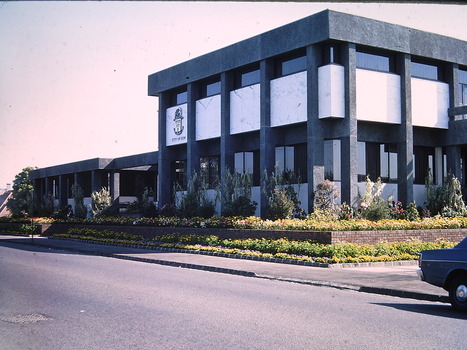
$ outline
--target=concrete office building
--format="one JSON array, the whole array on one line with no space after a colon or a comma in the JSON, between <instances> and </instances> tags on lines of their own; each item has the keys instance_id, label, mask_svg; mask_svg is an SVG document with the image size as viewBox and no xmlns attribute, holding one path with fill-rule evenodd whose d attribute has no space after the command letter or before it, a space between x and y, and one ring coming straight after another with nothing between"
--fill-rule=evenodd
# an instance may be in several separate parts
<instances>
[{"instance_id":1,"label":"concrete office building","mask_svg":"<svg viewBox=\"0 0 467 350\"><path fill-rule=\"evenodd\" d=\"M150 75L148 82L148 95L159 97L159 151L146 155L127 157L128 167L150 166L152 173L145 181L154 184L157 175L157 199L160 207L171 201L171 192L174 181L185 184L192 171L199 171L212 186L222 181L226 169L252 173L254 182L253 199L260 203L257 214L265 214L266 201L262 192L262 173L292 170L301 177L301 185L297 187L304 210L311 211L313 189L326 178L334 181L340 188L342 202L354 203L363 187L366 175L374 180L379 176L385 184L385 193L406 204L413 201L422 206L424 201L424 180L429 167L439 185L449 171L457 177L465 189L467 149L467 42L431 33L351 15L327 10ZM108 181L118 199L118 178L124 169L115 161L108 160L105 167L96 160L86 168L79 168L75 163L37 170L31 173L42 193L48 192L50 178L56 179L58 196L65 202L65 182L78 184L84 175L90 189L98 188L103 181Z\"/></svg>"}]
</instances>

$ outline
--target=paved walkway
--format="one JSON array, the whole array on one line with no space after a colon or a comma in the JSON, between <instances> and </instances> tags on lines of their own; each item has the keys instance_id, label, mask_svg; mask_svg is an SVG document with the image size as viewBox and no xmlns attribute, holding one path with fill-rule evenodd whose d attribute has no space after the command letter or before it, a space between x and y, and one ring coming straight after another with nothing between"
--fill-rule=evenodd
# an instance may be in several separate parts
<instances>
[{"instance_id":1,"label":"paved walkway","mask_svg":"<svg viewBox=\"0 0 467 350\"><path fill-rule=\"evenodd\" d=\"M390 265L382 263L377 263L372 266L356 267L315 267L219 257L213 256L136 248L86 243L74 241L41 237L34 237L14 236L0 233L0 245L5 246L16 247L33 244L43 248L110 257L178 267L204 270L213 272L234 274L258 278L266 278L301 283L367 292L421 300L448 302L447 291L420 281L416 273L418 267L415 262L408 262L401 265Z\"/></svg>"}]
</instances>

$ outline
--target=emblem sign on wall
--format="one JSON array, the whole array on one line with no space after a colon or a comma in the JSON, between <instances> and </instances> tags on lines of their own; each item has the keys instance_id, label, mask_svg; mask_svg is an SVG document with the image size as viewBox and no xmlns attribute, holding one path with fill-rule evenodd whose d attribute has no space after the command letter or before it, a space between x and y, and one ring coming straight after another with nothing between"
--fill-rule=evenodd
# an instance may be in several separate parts
<instances>
[{"instance_id":1,"label":"emblem sign on wall","mask_svg":"<svg viewBox=\"0 0 467 350\"><path fill-rule=\"evenodd\" d=\"M168 146L173 145L182 144L187 142L187 104L177 106L173 107L167 109L166 114L166 143Z\"/></svg>"}]
</instances>

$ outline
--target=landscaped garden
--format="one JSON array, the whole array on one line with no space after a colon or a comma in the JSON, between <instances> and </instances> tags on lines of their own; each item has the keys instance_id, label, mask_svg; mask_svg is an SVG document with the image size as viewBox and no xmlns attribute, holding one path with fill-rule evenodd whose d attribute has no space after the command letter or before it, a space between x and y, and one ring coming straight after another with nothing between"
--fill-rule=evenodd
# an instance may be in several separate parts
<instances>
[{"instance_id":1,"label":"landscaped garden","mask_svg":"<svg viewBox=\"0 0 467 350\"><path fill-rule=\"evenodd\" d=\"M17 224L16 232L32 233L37 225L67 223L77 225L52 236L63 239L75 239L112 244L135 245L150 248L180 249L215 254L231 254L270 259L283 259L316 263L346 263L405 260L415 260L421 250L453 247L455 243L442 238L429 242L418 239L372 244L340 243L336 244L323 244L309 239L271 238L266 234L261 238L226 237L220 234L181 234L174 228L216 229L220 232L233 229L237 230L286 231L350 231L419 230L467 229L467 210L462 197L458 180L451 175L442 186L435 186L428 175L426 186L427 201L425 207L418 207L413 203L406 205L381 196L383 184L378 180L374 182L367 178L365 192L354 206L336 203L338 192L334 184L327 180L318 186L314 194L314 211L307 215L302 210L293 186L281 177L273 177L268 180L271 185L268 194L268 218L252 217L258 203L251 201L251 180L248 176L231 174L227 182L227 189L220 200L224 209L223 216L214 216L215 200L207 196L207 188L200 177L194 173L186 189L174 188L174 192L179 194L172 203L165 205L159 213L152 202L147 189L129 207L125 213L114 212L108 191L104 189L92 194L93 204L91 216L87 213L83 203L82 191L77 185L73 186L75 212L71 216L68 208L54 208L47 197L35 211L50 215L38 216L30 215L27 199L23 201L22 211L15 211L15 206L19 207L21 195L31 193L31 189L22 191L19 185L12 206L13 217L0 219L1 225ZM128 233L122 228L129 227L174 227L173 233L148 236ZM120 226L123 230L117 230L114 226ZM21 177L22 185L25 177ZM96 225L102 229L95 229Z\"/></svg>"}]
</instances>

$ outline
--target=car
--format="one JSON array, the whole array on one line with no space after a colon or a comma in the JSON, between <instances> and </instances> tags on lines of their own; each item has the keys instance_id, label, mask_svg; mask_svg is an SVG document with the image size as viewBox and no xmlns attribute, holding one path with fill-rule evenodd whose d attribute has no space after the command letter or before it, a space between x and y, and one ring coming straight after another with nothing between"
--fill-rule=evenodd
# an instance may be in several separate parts
<instances>
[{"instance_id":1,"label":"car","mask_svg":"<svg viewBox=\"0 0 467 350\"><path fill-rule=\"evenodd\" d=\"M462 311L467 311L467 236L459 244L452 248L446 249L425 250L420 253L418 263L420 268L417 272L421 280L444 289L449 292L449 301L454 309Z\"/></svg>"}]
</instances>

